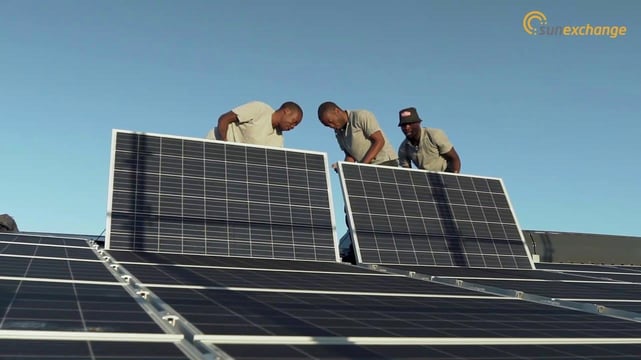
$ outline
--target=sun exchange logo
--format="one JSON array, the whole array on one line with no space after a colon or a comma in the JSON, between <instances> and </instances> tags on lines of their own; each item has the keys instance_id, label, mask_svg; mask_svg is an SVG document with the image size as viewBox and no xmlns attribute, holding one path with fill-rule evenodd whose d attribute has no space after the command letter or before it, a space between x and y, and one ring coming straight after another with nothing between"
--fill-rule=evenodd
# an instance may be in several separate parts
<instances>
[{"instance_id":1,"label":"sun exchange logo","mask_svg":"<svg viewBox=\"0 0 641 360\"><path fill-rule=\"evenodd\" d=\"M604 25L594 26L590 24L578 25L571 25L549 26L546 15L540 11L535 10L527 13L523 19L523 28L526 33L535 36L539 35L566 36L593 36L597 37L606 36L613 39L627 34L627 27L623 25Z\"/></svg>"},{"instance_id":2,"label":"sun exchange logo","mask_svg":"<svg viewBox=\"0 0 641 360\"><path fill-rule=\"evenodd\" d=\"M531 11L525 15L523 19L523 27L526 32L531 35L537 35L537 29L532 25L533 20L537 20L541 25L547 25L547 18L542 12L538 11Z\"/></svg>"}]
</instances>

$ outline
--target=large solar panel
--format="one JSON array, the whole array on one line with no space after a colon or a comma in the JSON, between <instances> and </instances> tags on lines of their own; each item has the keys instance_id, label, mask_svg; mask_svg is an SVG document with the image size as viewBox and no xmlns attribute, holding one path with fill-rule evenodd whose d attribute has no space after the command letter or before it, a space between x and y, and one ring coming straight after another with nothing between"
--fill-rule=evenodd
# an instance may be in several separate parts
<instances>
[{"instance_id":1,"label":"large solar panel","mask_svg":"<svg viewBox=\"0 0 641 360\"><path fill-rule=\"evenodd\" d=\"M341 162L339 169L354 248L358 262L377 264L431 265L465 267L531 269L533 265L523 239L520 229L501 179L380 166Z\"/></svg>"},{"instance_id":2,"label":"large solar panel","mask_svg":"<svg viewBox=\"0 0 641 360\"><path fill-rule=\"evenodd\" d=\"M336 261L338 257L326 157L323 153L264 147L199 139L129 132L114 129L113 134L106 243L106 248L172 253L216 255L258 258Z\"/></svg>"}]
</instances>

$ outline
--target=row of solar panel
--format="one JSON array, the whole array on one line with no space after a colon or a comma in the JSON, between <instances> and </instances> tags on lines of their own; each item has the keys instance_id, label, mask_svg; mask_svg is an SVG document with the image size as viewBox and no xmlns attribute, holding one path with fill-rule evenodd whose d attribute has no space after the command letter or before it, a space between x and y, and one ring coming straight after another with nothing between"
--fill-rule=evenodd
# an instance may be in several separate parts
<instances>
[{"instance_id":1,"label":"row of solar panel","mask_svg":"<svg viewBox=\"0 0 641 360\"><path fill-rule=\"evenodd\" d=\"M641 331L638 321L573 310L484 293L483 286L494 286L616 307L630 311L641 311L641 303L635 297L641 283L641 268L598 267L557 269L552 265L544 266L550 270L506 270L395 266L397 270L418 272L443 278L463 279L480 285L472 290L336 263L150 253L112 250L107 255L136 277L137 285L150 290L197 328L203 343L212 344L235 359L265 359L286 356L301 359L371 358L408 359L426 358L449 359L525 358L532 359L631 359L638 355ZM0 312L4 314L0 326L0 358L62 358L107 359L127 358L172 359L193 358L181 337L167 336L165 329L141 307L140 300L127 291L127 285L115 277L103 258L85 240L0 234Z\"/></svg>"},{"instance_id":2,"label":"row of solar panel","mask_svg":"<svg viewBox=\"0 0 641 360\"><path fill-rule=\"evenodd\" d=\"M114 131L107 232L107 248L197 254L337 262L339 256L326 154L286 149L278 149L216 141L120 131ZM356 258L363 263L531 268L528 251L501 180L489 178L347 163L340 163L339 170Z\"/></svg>"}]
</instances>

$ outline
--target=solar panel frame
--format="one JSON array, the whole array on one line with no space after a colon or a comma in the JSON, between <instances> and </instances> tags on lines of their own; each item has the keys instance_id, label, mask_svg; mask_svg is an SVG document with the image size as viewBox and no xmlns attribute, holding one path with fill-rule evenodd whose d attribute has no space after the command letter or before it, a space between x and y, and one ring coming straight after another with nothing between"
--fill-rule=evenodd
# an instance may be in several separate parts
<instances>
[{"instance_id":1,"label":"solar panel frame","mask_svg":"<svg viewBox=\"0 0 641 360\"><path fill-rule=\"evenodd\" d=\"M326 153L246 144L240 144L213 140L113 129L112 139L105 248L142 250L163 253L182 253L260 258L274 258L339 262L336 231ZM126 143L126 137L136 138L136 143ZM127 152L132 157L128 160L119 155ZM180 169L165 174L164 169ZM139 139L145 139L144 145L140 145ZM147 248L146 240L154 246ZM235 185L222 187L226 183ZM138 188L144 184L144 191Z\"/></svg>"},{"instance_id":2,"label":"solar panel frame","mask_svg":"<svg viewBox=\"0 0 641 360\"><path fill-rule=\"evenodd\" d=\"M501 178L435 172L418 169L398 168L376 165L339 162L338 169L355 256L358 263L453 266L491 268L511 268L534 269L534 264L503 182ZM424 198L419 199L416 188L420 186L430 190L429 194L421 193ZM404 218L404 224L389 221L394 215ZM362 241L375 244L372 249L359 242L359 234ZM374 209L384 209L386 214L372 214ZM468 246L477 246L478 252L466 251ZM364 198L364 203L354 202L351 198ZM370 227L361 231L360 226L367 222ZM419 216L406 216L406 210ZM493 239L503 236L502 242L497 242ZM386 234L392 234L394 241L390 241ZM402 185L411 183L411 189ZM421 242L426 236L431 240ZM376 181L367 180L368 175ZM513 250L522 251L521 256ZM358 177L352 175L358 170ZM354 182L360 186L352 186ZM423 228L416 231L411 229Z\"/></svg>"}]
</instances>

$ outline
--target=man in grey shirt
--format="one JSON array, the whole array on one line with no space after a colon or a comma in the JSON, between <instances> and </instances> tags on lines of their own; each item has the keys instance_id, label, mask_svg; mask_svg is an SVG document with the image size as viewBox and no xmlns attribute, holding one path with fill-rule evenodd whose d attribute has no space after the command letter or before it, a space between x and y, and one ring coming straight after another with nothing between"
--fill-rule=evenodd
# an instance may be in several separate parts
<instances>
[{"instance_id":1,"label":"man in grey shirt","mask_svg":"<svg viewBox=\"0 0 641 360\"><path fill-rule=\"evenodd\" d=\"M303 111L299 105L291 101L283 103L279 109L274 112L274 109L265 103L257 101L253 101L237 107L219 117L218 122L218 126L213 129L207 134L207 138L233 142L280 147L284 147L283 131L288 131L294 128L302 121Z\"/></svg>"},{"instance_id":2,"label":"man in grey shirt","mask_svg":"<svg viewBox=\"0 0 641 360\"><path fill-rule=\"evenodd\" d=\"M393 166L398 166L397 154L389 141L381 129L374 115L370 112L366 110L342 110L339 106L332 102L323 102L318 109L318 117L322 124L333 129L334 129L337 141L341 149L345 154L345 160L343 161Z\"/></svg>"},{"instance_id":3,"label":"man in grey shirt","mask_svg":"<svg viewBox=\"0 0 641 360\"><path fill-rule=\"evenodd\" d=\"M366 110L343 110L333 102L323 102L318 109L318 117L322 124L333 129L340 147L346 155L344 161L391 166L398 166L397 154L380 127L374 115ZM346 251L346 255L342 257L342 261L355 264L356 262L351 236L347 241L351 243ZM345 220L348 227L350 227L347 214Z\"/></svg>"},{"instance_id":4,"label":"man in grey shirt","mask_svg":"<svg viewBox=\"0 0 641 360\"><path fill-rule=\"evenodd\" d=\"M420 124L421 120L414 106L399 111L399 126L407 138L401 144L398 151L400 166L410 168L412 163L417 167L422 169L434 171L442 171L456 173L460 173L461 163L459 156L443 130L432 128L422 128Z\"/></svg>"}]
</instances>

